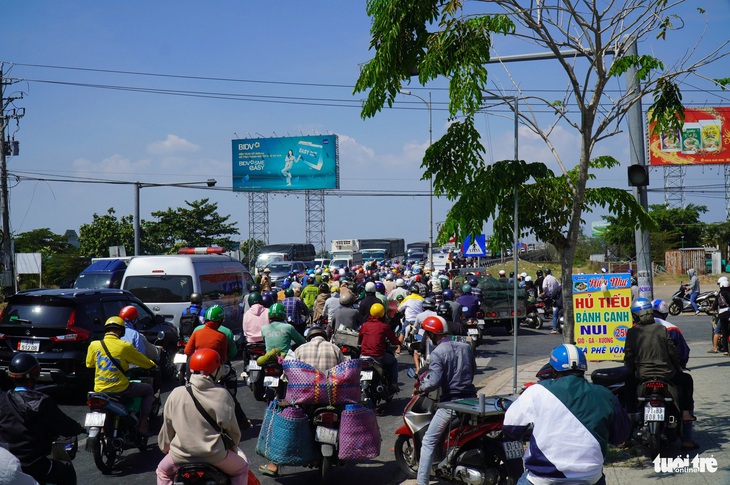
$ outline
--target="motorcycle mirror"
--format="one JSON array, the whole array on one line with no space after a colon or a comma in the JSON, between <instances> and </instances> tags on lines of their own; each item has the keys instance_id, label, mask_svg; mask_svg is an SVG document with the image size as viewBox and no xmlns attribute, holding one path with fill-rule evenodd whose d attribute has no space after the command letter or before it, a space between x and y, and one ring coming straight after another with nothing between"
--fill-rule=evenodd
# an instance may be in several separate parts
<instances>
[{"instance_id":1,"label":"motorcycle mirror","mask_svg":"<svg viewBox=\"0 0 730 485\"><path fill-rule=\"evenodd\" d=\"M164 340L166 335L164 331L159 331L157 335L157 339L160 340Z\"/></svg>"}]
</instances>

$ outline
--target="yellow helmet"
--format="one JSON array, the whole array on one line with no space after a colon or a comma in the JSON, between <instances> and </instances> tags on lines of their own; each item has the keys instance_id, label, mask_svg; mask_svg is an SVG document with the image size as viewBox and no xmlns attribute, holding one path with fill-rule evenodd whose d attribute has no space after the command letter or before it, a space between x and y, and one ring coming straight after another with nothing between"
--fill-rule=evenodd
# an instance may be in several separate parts
<instances>
[{"instance_id":1,"label":"yellow helmet","mask_svg":"<svg viewBox=\"0 0 730 485\"><path fill-rule=\"evenodd\" d=\"M384 316L385 312L384 306L380 303L374 303L370 308L370 315L377 318L381 318Z\"/></svg>"},{"instance_id":2,"label":"yellow helmet","mask_svg":"<svg viewBox=\"0 0 730 485\"><path fill-rule=\"evenodd\" d=\"M107 319L104 325L105 330L112 329L116 328L123 329L125 328L125 324L121 317L116 316L112 316Z\"/></svg>"}]
</instances>

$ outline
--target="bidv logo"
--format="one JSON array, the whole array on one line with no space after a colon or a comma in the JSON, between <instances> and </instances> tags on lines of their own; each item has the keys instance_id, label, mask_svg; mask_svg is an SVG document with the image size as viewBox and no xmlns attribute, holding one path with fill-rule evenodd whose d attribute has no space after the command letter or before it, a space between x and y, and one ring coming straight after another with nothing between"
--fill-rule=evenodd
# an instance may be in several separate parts
<instances>
[{"instance_id":1,"label":"bidv logo","mask_svg":"<svg viewBox=\"0 0 730 485\"><path fill-rule=\"evenodd\" d=\"M260 148L260 142L256 141L258 142L248 143L239 143L238 148L240 150L244 151L256 149Z\"/></svg>"},{"instance_id":2,"label":"bidv logo","mask_svg":"<svg viewBox=\"0 0 730 485\"><path fill-rule=\"evenodd\" d=\"M714 473L718 470L717 460L712 454L709 458L701 457L698 453L694 458L690 459L688 454L683 457L669 458L658 456L653 460L655 473L702 473L707 472Z\"/></svg>"}]
</instances>

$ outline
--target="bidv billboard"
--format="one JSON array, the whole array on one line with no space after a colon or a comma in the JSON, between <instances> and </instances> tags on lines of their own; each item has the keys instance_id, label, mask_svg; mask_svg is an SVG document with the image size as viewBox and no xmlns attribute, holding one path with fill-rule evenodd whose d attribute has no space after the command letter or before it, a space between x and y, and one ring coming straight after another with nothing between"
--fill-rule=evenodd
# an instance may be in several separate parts
<instances>
[{"instance_id":1,"label":"bidv billboard","mask_svg":"<svg viewBox=\"0 0 730 485\"><path fill-rule=\"evenodd\" d=\"M307 190L330 189L339 189L339 159L338 140L336 135L246 139L232 140L232 178L234 191Z\"/></svg>"}]
</instances>

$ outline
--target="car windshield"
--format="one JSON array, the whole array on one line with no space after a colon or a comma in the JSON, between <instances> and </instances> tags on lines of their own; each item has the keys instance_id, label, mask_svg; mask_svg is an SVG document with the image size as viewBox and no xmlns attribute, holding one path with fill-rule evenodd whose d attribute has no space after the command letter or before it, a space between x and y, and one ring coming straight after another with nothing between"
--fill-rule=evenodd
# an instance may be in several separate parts
<instances>
[{"instance_id":1,"label":"car windshield","mask_svg":"<svg viewBox=\"0 0 730 485\"><path fill-rule=\"evenodd\" d=\"M291 269L292 265L291 263L272 263L267 266L272 272L281 272L288 271Z\"/></svg>"},{"instance_id":2,"label":"car windshield","mask_svg":"<svg viewBox=\"0 0 730 485\"><path fill-rule=\"evenodd\" d=\"M193 290L193 286L192 277L188 275L160 275L158 276L130 276L125 279L124 288L142 301L148 303L185 303L189 302L189 297Z\"/></svg>"}]
</instances>

